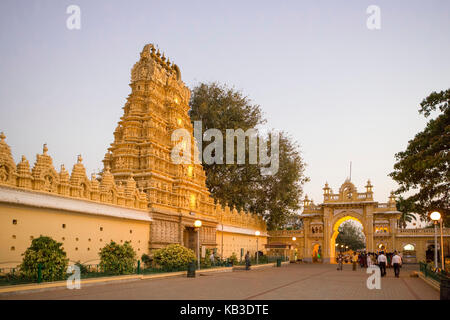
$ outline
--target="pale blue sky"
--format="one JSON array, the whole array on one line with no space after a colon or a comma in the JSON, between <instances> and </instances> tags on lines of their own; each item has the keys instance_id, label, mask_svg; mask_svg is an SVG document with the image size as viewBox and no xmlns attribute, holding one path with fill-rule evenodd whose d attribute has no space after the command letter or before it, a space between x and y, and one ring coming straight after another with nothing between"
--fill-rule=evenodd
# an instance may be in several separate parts
<instances>
[{"instance_id":1,"label":"pale blue sky","mask_svg":"<svg viewBox=\"0 0 450 320\"><path fill-rule=\"evenodd\" d=\"M404 149L411 138L424 127L426 121L417 112L419 102L432 91L447 89L450 83L450 1L444 1L190 1L17 1L1 0L0 5L0 131L4 131L17 163L23 153L34 164L36 153L42 153L42 143L47 143L57 169L63 162L69 170L76 161L76 155L82 153L88 173L101 168L103 156L113 137L113 131L122 113L122 108L129 92L130 71L145 43L155 43L181 68L183 81L190 87L204 81L218 81L240 89L264 110L268 127L287 130L300 143L311 182L305 185L305 190L317 203L322 201L322 187L327 180L335 192L348 175L349 160L353 162L352 180L362 192L368 177L373 181L376 201L386 201L389 193L397 185L386 175L392 171L395 153ZM81 7L81 30L67 30L66 25L66 9L71 3ZM381 30L368 30L366 8L373 3L381 8Z\"/></svg>"}]
</instances>

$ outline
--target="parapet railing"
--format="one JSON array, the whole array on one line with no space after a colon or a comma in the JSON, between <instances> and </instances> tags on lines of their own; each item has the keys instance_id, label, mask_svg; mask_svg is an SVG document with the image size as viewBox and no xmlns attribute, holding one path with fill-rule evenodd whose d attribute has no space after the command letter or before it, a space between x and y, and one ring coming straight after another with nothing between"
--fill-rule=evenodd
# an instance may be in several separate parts
<instances>
[{"instance_id":1,"label":"parapet railing","mask_svg":"<svg viewBox=\"0 0 450 320\"><path fill-rule=\"evenodd\" d=\"M421 235L434 235L434 228L419 228L415 229L396 229L396 233L398 234L402 234ZM443 228L443 234L446 235L450 235L450 228ZM440 234L440 230L438 230L438 237Z\"/></svg>"},{"instance_id":2,"label":"parapet railing","mask_svg":"<svg viewBox=\"0 0 450 320\"><path fill-rule=\"evenodd\" d=\"M302 236L303 236L303 229L299 229L301 230L273 230L268 232L270 237L290 237L297 236L295 237Z\"/></svg>"},{"instance_id":3,"label":"parapet railing","mask_svg":"<svg viewBox=\"0 0 450 320\"><path fill-rule=\"evenodd\" d=\"M420 272L426 277L428 277L436 281L440 284L443 280L447 280L446 281L450 280L450 274L446 271L438 268L438 269L433 268L432 266L424 262L420 262L419 264L420 268Z\"/></svg>"}]
</instances>

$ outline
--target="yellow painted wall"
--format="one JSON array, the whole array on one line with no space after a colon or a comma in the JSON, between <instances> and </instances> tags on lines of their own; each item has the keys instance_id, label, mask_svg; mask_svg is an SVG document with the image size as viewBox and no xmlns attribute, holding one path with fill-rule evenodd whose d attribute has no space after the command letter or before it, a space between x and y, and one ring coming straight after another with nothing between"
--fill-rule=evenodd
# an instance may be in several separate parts
<instances>
[{"instance_id":1,"label":"yellow painted wall","mask_svg":"<svg viewBox=\"0 0 450 320\"><path fill-rule=\"evenodd\" d=\"M98 251L112 240L118 243L130 241L139 259L143 253L148 253L150 230L149 222L116 218L112 217L92 215L49 209L2 204L0 206L0 268L17 266L22 260L21 254L30 246L32 237L36 238L42 235L49 236L55 240L62 243L70 261L77 261L88 264L95 264L99 262ZM13 224L13 220L17 220L17 224Z\"/></svg>"},{"instance_id":2,"label":"yellow painted wall","mask_svg":"<svg viewBox=\"0 0 450 320\"><path fill-rule=\"evenodd\" d=\"M291 245L292 250L283 251L285 250L277 249L273 249L269 250L267 254L271 256L271 252L273 252L273 255L280 254L285 254L289 256L293 261L295 257L295 252L296 254L297 259L302 259L304 254L304 239L303 237L299 237L294 241L289 237L283 237L271 236L269 242L270 243L281 243ZM295 249L297 249L296 253Z\"/></svg>"},{"instance_id":3,"label":"yellow painted wall","mask_svg":"<svg viewBox=\"0 0 450 320\"><path fill-rule=\"evenodd\" d=\"M244 248L244 256L248 250L252 257L255 256L257 245L256 236L243 234L223 232L223 258L229 258L234 252L240 260L241 248ZM266 253L265 246L264 246L267 242L267 236L258 236L258 250ZM222 232L218 230L216 235L217 247L217 252L219 256L221 256L222 244Z\"/></svg>"}]
</instances>

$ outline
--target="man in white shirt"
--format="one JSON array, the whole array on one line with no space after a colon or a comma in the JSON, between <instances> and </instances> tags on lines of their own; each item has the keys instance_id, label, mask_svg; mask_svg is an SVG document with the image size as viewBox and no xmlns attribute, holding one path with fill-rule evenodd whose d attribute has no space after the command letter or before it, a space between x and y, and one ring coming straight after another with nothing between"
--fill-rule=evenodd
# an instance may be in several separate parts
<instances>
[{"instance_id":1,"label":"man in white shirt","mask_svg":"<svg viewBox=\"0 0 450 320\"><path fill-rule=\"evenodd\" d=\"M385 257L383 250L378 257L377 260L377 261L379 265L381 273L381 277L384 277L386 274L386 266L387 260L386 255Z\"/></svg>"},{"instance_id":2,"label":"man in white shirt","mask_svg":"<svg viewBox=\"0 0 450 320\"><path fill-rule=\"evenodd\" d=\"M394 268L395 277L399 278L400 268L402 264L402 259L400 255L399 255L396 250L392 259L392 264Z\"/></svg>"}]
</instances>

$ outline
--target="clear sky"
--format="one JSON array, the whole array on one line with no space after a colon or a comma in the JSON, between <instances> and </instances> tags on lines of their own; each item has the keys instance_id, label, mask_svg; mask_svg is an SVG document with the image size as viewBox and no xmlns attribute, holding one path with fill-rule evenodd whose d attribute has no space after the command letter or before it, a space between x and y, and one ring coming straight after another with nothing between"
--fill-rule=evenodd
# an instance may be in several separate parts
<instances>
[{"instance_id":1,"label":"clear sky","mask_svg":"<svg viewBox=\"0 0 450 320\"><path fill-rule=\"evenodd\" d=\"M16 162L24 155L34 164L36 153L42 153L42 143L47 143L57 171L63 162L69 170L81 153L88 173L101 169L103 156L113 139L113 133L130 89L130 69L137 60L145 43L156 43L181 69L183 81L190 87L204 81L220 81L241 90L264 111L268 127L288 131L300 144L311 182L305 184L305 192L317 202L323 201L321 189L326 180L336 192L349 173L349 161L353 162L352 180L361 192L368 178L373 182L376 200L386 202L389 192L397 186L387 175L392 171L395 153L404 149L411 138L425 126L426 121L417 111L420 101L432 91L447 89L450 83L450 1L348 1L155 1L71 0L35 1L1 0L0 8L0 130L5 132ZM68 30L66 8L73 3L81 8L81 30ZM368 5L378 5L381 10L381 30L369 30L366 25Z\"/></svg>"}]
</instances>

